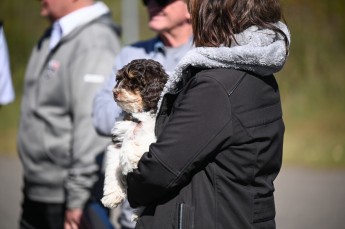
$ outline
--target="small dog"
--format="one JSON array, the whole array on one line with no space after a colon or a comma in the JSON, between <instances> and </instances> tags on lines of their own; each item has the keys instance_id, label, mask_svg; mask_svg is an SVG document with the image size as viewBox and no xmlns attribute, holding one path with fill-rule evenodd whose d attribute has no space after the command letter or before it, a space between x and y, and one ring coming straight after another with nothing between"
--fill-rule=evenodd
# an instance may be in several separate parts
<instances>
[{"instance_id":1,"label":"small dog","mask_svg":"<svg viewBox=\"0 0 345 229\"><path fill-rule=\"evenodd\" d=\"M116 207L123 202L126 197L126 175L134 169L137 168L137 164L143 154L149 150L149 145L157 140L154 133L155 121L155 116L160 95L168 78L167 74L164 70L161 64L153 60L147 59L138 59L132 61L117 72L116 79L117 83L113 90L114 99L121 108L127 113L122 121L116 121L112 132L112 144L108 146L106 154L106 160L105 177L103 198L101 200L104 206L111 208Z\"/></svg>"}]
</instances>

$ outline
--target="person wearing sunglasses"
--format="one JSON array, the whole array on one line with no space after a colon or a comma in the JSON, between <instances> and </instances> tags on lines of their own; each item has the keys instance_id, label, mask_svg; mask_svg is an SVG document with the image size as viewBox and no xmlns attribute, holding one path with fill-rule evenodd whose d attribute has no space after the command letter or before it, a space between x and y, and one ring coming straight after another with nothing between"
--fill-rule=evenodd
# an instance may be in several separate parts
<instances>
[{"instance_id":1,"label":"person wearing sunglasses","mask_svg":"<svg viewBox=\"0 0 345 229\"><path fill-rule=\"evenodd\" d=\"M134 43L124 47L115 60L114 73L103 86L103 88L96 94L93 105L93 124L100 135L110 136L116 119L122 119L123 113L121 109L115 103L112 96L112 90L115 85L115 72L134 59L152 59L161 63L168 74L171 73L181 59L192 47L192 29L190 21L190 16L187 9L187 4L181 0L143 0L142 2L146 7L149 18L148 23L149 28L158 35L150 39ZM127 201L122 206L119 222L123 229L130 228L134 228L135 224L131 219L132 211Z\"/></svg>"}]
</instances>

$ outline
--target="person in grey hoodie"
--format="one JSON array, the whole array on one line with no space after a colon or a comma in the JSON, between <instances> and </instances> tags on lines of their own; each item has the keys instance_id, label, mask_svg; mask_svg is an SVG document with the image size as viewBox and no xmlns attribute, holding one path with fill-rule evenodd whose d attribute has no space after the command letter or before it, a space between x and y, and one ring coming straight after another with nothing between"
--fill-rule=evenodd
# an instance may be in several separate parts
<instances>
[{"instance_id":1,"label":"person in grey hoodie","mask_svg":"<svg viewBox=\"0 0 345 229\"><path fill-rule=\"evenodd\" d=\"M22 211L20 223L20 228L73 228L96 227L87 213L88 206L94 203L93 198L93 190L98 181L99 167L98 162L110 139L98 136L92 125L91 114L91 106L94 95L111 71L113 61L120 48L118 28L113 23L109 9L104 3L91 0L41 0L41 16L46 17L52 24L47 30L33 49L25 74L24 92L22 100L20 124L18 134L18 149L24 172L24 181ZM106 224L108 228L112 227L109 220ZM101 229L101 224L96 226Z\"/></svg>"}]
</instances>

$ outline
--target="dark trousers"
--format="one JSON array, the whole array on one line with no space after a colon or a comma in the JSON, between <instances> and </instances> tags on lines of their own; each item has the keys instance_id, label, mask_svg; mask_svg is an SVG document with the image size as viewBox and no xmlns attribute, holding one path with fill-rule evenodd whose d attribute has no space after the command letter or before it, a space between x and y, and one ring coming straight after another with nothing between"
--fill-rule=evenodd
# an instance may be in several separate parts
<instances>
[{"instance_id":1,"label":"dark trousers","mask_svg":"<svg viewBox=\"0 0 345 229\"><path fill-rule=\"evenodd\" d=\"M65 204L47 203L39 202L31 200L25 196L22 205L22 213L20 221L20 229L64 229L64 216L66 208ZM84 214L91 229L114 229L114 227L110 221L109 214L109 209L107 209L103 206L97 201L90 201L84 210Z\"/></svg>"},{"instance_id":2,"label":"dark trousers","mask_svg":"<svg viewBox=\"0 0 345 229\"><path fill-rule=\"evenodd\" d=\"M31 200L26 197L25 196L22 205L22 213L20 221L20 228L23 229L64 229L64 224L65 204L48 203L44 203Z\"/></svg>"}]
</instances>

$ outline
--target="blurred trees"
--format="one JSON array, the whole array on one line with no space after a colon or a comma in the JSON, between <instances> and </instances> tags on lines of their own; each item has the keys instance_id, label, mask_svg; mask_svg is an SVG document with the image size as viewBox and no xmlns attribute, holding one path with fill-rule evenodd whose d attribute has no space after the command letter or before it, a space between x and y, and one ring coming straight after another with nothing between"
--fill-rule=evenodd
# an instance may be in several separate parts
<instances>
[{"instance_id":1,"label":"blurred trees","mask_svg":"<svg viewBox=\"0 0 345 229\"><path fill-rule=\"evenodd\" d=\"M344 75L345 65L345 1L335 0L281 0L282 5L287 23L291 31L292 38L290 56L283 71L277 74L283 101L284 118L286 123L286 137L284 161L288 164L318 165L325 166L345 166L345 123L342 119L345 115L345 104L342 100L345 96L345 79ZM0 19L4 21L5 31L10 53L12 73L16 91L16 102L0 109L0 154L15 153L15 141L24 72L32 48L39 38L48 24L39 14L40 8L38 1L6 0L0 0ZM140 38L147 38L154 34L147 29L147 16L144 8L140 6ZM106 4L113 10L113 19L121 25L121 13L120 0L105 0Z\"/></svg>"},{"instance_id":2,"label":"blurred trees","mask_svg":"<svg viewBox=\"0 0 345 229\"><path fill-rule=\"evenodd\" d=\"M345 104L342 100L345 96L345 80L344 75L345 65L345 1L333 0L324 1L320 0L287 0L281 1L292 36L290 55L284 70L277 74L280 85L283 102L284 116L286 124L285 152L284 159L286 163L326 166L345 166L345 123L342 118L345 114Z\"/></svg>"}]
</instances>

